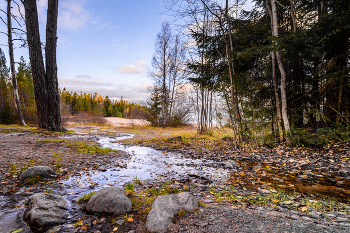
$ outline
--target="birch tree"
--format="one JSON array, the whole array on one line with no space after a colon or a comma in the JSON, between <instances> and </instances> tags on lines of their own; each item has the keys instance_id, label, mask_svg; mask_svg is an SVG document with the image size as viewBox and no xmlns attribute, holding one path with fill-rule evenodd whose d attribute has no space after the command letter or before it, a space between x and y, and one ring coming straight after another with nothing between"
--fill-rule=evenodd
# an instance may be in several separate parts
<instances>
[{"instance_id":1,"label":"birch tree","mask_svg":"<svg viewBox=\"0 0 350 233\"><path fill-rule=\"evenodd\" d=\"M13 91L15 106L17 117L17 121L18 121L20 125L22 125L26 126L23 116L19 99L18 91L17 86L16 72L15 67L14 52L13 43L12 32L13 28L12 27L12 18L13 16L11 12L11 4L12 0L7 0L7 26L8 32L7 30L8 42L9 49L10 65L11 75Z\"/></svg>"}]
</instances>

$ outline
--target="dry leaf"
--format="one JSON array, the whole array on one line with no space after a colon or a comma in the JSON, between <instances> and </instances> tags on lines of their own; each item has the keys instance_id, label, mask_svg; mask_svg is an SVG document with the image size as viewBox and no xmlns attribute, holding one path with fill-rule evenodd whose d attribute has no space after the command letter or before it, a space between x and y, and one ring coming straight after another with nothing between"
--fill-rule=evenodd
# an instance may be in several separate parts
<instances>
[{"instance_id":1,"label":"dry leaf","mask_svg":"<svg viewBox=\"0 0 350 233\"><path fill-rule=\"evenodd\" d=\"M132 217L128 217L127 220L129 222L133 222L133 218Z\"/></svg>"},{"instance_id":2,"label":"dry leaf","mask_svg":"<svg viewBox=\"0 0 350 233\"><path fill-rule=\"evenodd\" d=\"M114 227L113 229L113 233L114 232L118 230L118 227Z\"/></svg>"}]
</instances>

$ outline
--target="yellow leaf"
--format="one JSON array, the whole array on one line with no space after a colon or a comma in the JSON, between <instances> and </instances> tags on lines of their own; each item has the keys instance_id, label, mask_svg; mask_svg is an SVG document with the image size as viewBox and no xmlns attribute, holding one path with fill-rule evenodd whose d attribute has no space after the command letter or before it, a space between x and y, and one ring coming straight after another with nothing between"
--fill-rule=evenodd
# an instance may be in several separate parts
<instances>
[{"instance_id":1,"label":"yellow leaf","mask_svg":"<svg viewBox=\"0 0 350 233\"><path fill-rule=\"evenodd\" d=\"M118 230L118 227L114 227L116 228L113 228L113 232L114 232Z\"/></svg>"},{"instance_id":2,"label":"yellow leaf","mask_svg":"<svg viewBox=\"0 0 350 233\"><path fill-rule=\"evenodd\" d=\"M129 222L133 222L133 218L132 217L128 217L127 220Z\"/></svg>"},{"instance_id":3,"label":"yellow leaf","mask_svg":"<svg viewBox=\"0 0 350 233\"><path fill-rule=\"evenodd\" d=\"M279 202L277 199L272 199L272 202L276 204Z\"/></svg>"},{"instance_id":4,"label":"yellow leaf","mask_svg":"<svg viewBox=\"0 0 350 233\"><path fill-rule=\"evenodd\" d=\"M300 210L304 212L307 211L308 208L305 206L306 207L302 207Z\"/></svg>"},{"instance_id":5,"label":"yellow leaf","mask_svg":"<svg viewBox=\"0 0 350 233\"><path fill-rule=\"evenodd\" d=\"M281 166L286 166L286 163L285 163Z\"/></svg>"}]
</instances>

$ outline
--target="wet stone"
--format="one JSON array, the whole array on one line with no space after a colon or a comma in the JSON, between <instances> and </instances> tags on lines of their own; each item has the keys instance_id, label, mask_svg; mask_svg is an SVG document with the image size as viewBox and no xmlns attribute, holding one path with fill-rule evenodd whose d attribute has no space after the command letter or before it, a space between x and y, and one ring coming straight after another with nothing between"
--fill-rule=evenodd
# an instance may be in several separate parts
<instances>
[{"instance_id":1,"label":"wet stone","mask_svg":"<svg viewBox=\"0 0 350 233\"><path fill-rule=\"evenodd\" d=\"M47 228L65 223L69 216L68 209L70 204L67 200L60 196L51 194L39 193L32 196L29 200L27 205L27 209L25 211L23 216L23 220L28 223L31 227L40 228Z\"/></svg>"}]
</instances>

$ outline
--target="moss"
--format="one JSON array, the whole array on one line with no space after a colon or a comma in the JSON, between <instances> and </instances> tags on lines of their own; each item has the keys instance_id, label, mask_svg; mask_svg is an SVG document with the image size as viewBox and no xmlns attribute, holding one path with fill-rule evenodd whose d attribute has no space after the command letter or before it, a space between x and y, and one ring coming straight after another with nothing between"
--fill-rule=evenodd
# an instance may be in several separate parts
<instances>
[{"instance_id":1,"label":"moss","mask_svg":"<svg viewBox=\"0 0 350 233\"><path fill-rule=\"evenodd\" d=\"M90 200L91 196L95 193L97 192L95 191L93 192L91 192L87 194L85 194L78 198L77 202L79 203L82 202L86 202Z\"/></svg>"}]
</instances>

